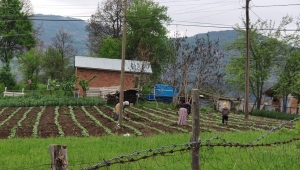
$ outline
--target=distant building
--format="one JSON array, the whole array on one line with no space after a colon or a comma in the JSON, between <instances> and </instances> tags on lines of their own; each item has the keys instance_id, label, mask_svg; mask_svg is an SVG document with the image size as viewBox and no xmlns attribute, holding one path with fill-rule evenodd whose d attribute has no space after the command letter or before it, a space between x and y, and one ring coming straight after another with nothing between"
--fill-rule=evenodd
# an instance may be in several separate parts
<instances>
[{"instance_id":1,"label":"distant building","mask_svg":"<svg viewBox=\"0 0 300 170\"><path fill-rule=\"evenodd\" d=\"M263 104L265 110L274 110L282 112L285 110L286 113L293 114L297 113L297 111L298 105L297 107L298 100L295 98L290 94L288 95L287 99L283 99L283 98L278 96L275 92L274 87L272 87L268 89L263 93L262 101L261 104ZM283 108L286 107L285 109Z\"/></svg>"},{"instance_id":2,"label":"distant building","mask_svg":"<svg viewBox=\"0 0 300 170\"><path fill-rule=\"evenodd\" d=\"M95 79L90 82L90 88L110 87L113 86L120 86L121 66L122 59L116 59L100 58L80 56L75 56L75 74L79 79L83 79L87 80L93 77L93 75L98 75ZM134 88L138 77L139 77L143 74L151 75L152 69L150 63L145 61L125 60L125 64L124 69L125 72L124 77L124 90L131 89L129 88ZM82 90L78 83L74 86L80 89L79 96L82 96Z\"/></svg>"}]
</instances>

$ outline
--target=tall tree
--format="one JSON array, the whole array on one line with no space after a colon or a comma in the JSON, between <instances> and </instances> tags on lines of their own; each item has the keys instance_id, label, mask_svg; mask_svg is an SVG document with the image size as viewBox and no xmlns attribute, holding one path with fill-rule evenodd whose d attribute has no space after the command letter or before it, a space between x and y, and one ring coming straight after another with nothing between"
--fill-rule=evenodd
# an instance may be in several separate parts
<instances>
[{"instance_id":1,"label":"tall tree","mask_svg":"<svg viewBox=\"0 0 300 170\"><path fill-rule=\"evenodd\" d=\"M18 0L0 0L0 21L1 19L0 26L0 60L5 63L7 63L14 57L18 56L19 52L27 50L35 46L36 41L32 33L33 31L33 23L29 20L27 11L23 11L24 3L22 3Z\"/></svg>"},{"instance_id":2,"label":"tall tree","mask_svg":"<svg viewBox=\"0 0 300 170\"><path fill-rule=\"evenodd\" d=\"M60 28L59 32L52 38L52 47L56 49L60 57L59 61L61 62L60 64L60 68L55 68L61 71L59 80L67 79L70 78L70 74L69 76L66 71L71 67L73 68L72 64L70 63L73 63L74 56L76 52L74 48L73 47L73 42L72 38L67 32L64 28Z\"/></svg>"},{"instance_id":3,"label":"tall tree","mask_svg":"<svg viewBox=\"0 0 300 170\"><path fill-rule=\"evenodd\" d=\"M46 80L50 78L50 79L55 80L62 80L62 75L61 77L62 69L65 66L61 63L65 63L68 61L61 61L62 59L61 55L60 57L60 52L56 49L50 46L49 46L45 52L44 56L43 54L41 65L42 63L42 69Z\"/></svg>"},{"instance_id":4,"label":"tall tree","mask_svg":"<svg viewBox=\"0 0 300 170\"><path fill-rule=\"evenodd\" d=\"M283 18L283 19L279 27L276 30L272 21L263 21L259 20L250 26L250 89L252 93L256 99L256 108L259 109L261 102L263 90L267 89L266 82L270 76L274 65L274 61L280 56L282 55L282 42L278 41L285 36L279 31L291 22L290 18ZM233 57L228 65L227 64L226 73L227 73L226 78L229 83L234 85L238 90L243 90L245 86L245 80L244 76L245 72L246 32L238 26L235 30L239 32L240 36L233 42L227 46L227 49Z\"/></svg>"},{"instance_id":5,"label":"tall tree","mask_svg":"<svg viewBox=\"0 0 300 170\"><path fill-rule=\"evenodd\" d=\"M134 0L129 6L127 14L127 22L128 26L127 39L127 51L126 55L127 59L133 59L143 61L149 61L153 70L152 79L159 79L162 72L163 67L171 56L171 53L169 49L169 41L167 35L168 31L165 25L169 24L171 22L171 18L167 14L167 6L161 6L157 3L150 0Z\"/></svg>"},{"instance_id":6,"label":"tall tree","mask_svg":"<svg viewBox=\"0 0 300 170\"><path fill-rule=\"evenodd\" d=\"M227 92L226 89L226 84L223 78L225 74L223 69L226 64L224 58L224 54L219 45L219 40L211 40L209 34L208 32L205 38L196 37L195 42L196 40L196 43L193 54L196 56L195 68L197 73L196 83L195 88L206 90L210 88L212 93L216 92L223 95Z\"/></svg>"},{"instance_id":7,"label":"tall tree","mask_svg":"<svg viewBox=\"0 0 300 170\"><path fill-rule=\"evenodd\" d=\"M122 37L123 14L124 6L124 1L122 0L107 0L103 2L101 6L98 5L98 7L95 13L91 17L86 28L87 33L88 31L88 41L87 46L89 49L91 54L98 55L100 51L103 41L107 38L105 37L109 36L112 38L118 38Z\"/></svg>"},{"instance_id":8,"label":"tall tree","mask_svg":"<svg viewBox=\"0 0 300 170\"><path fill-rule=\"evenodd\" d=\"M4 63L4 64L0 69L0 80L1 84L2 84L9 89L13 88L15 85L16 84L15 75L14 76L11 72L11 68L9 64L10 63Z\"/></svg>"},{"instance_id":9,"label":"tall tree","mask_svg":"<svg viewBox=\"0 0 300 170\"><path fill-rule=\"evenodd\" d=\"M190 44L192 43L186 41L187 37L177 37L173 39L172 47L174 56L170 61L166 70L167 70L164 74L164 79L171 80L170 82L173 86L177 86L180 90L184 90L185 98L186 102L188 99L188 91L191 87L195 87L202 90L213 89L209 93L213 96L217 95L224 94L223 88L225 84L223 80L222 66L224 65L221 61L224 57L223 53L219 47L219 40L213 41L209 39L209 32L205 38L195 37L195 44Z\"/></svg>"},{"instance_id":10,"label":"tall tree","mask_svg":"<svg viewBox=\"0 0 300 170\"><path fill-rule=\"evenodd\" d=\"M102 58L120 59L122 55L122 50L121 52L122 46L122 42L120 38L113 38L108 36L104 41L102 45L100 51L100 55L98 55Z\"/></svg>"},{"instance_id":11,"label":"tall tree","mask_svg":"<svg viewBox=\"0 0 300 170\"><path fill-rule=\"evenodd\" d=\"M25 53L18 58L18 62L20 71L24 80L28 81L29 85L29 89L36 89L39 81L39 75L41 68L41 59L43 55L43 53L41 50L35 49L31 49L31 50L26 53Z\"/></svg>"},{"instance_id":12,"label":"tall tree","mask_svg":"<svg viewBox=\"0 0 300 170\"><path fill-rule=\"evenodd\" d=\"M280 62L284 64L280 67L278 67L280 72L279 73L279 77L275 90L278 95L282 96L283 100L283 105L282 112L286 112L288 97L290 94L295 97L298 101L298 105L300 102L299 103L300 95L300 90L298 78L299 78L298 75L300 71L300 54L299 49L290 48L288 45L286 48L290 49L290 52L286 52L286 59ZM298 114L298 109L297 112Z\"/></svg>"}]
</instances>

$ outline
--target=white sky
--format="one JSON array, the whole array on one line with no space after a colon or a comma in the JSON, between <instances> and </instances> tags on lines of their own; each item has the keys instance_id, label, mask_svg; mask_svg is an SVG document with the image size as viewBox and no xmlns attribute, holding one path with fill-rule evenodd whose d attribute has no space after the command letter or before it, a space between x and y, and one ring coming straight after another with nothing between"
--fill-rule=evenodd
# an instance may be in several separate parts
<instances>
[{"instance_id":1,"label":"white sky","mask_svg":"<svg viewBox=\"0 0 300 170\"><path fill-rule=\"evenodd\" d=\"M168 15L172 18L173 22L168 27L171 36L176 30L188 36L192 36L199 33L206 33L210 31L228 30L231 28L219 28L222 27L231 27L238 23L241 24L241 18L245 16L245 10L244 8L246 0L153 0L161 5L168 6ZM35 14L49 14L73 17L87 20L96 10L98 3L101 5L103 0L88 0L84 1L80 0L31 0ZM294 17L300 16L300 0L251 0L250 5L251 9L249 13L250 15L250 20L254 22L259 18L263 20L273 20L278 24L283 16L290 15ZM290 25L289 29L295 29L296 25ZM286 6L273 6L275 5L288 5ZM259 6L272 6L270 7L257 7Z\"/></svg>"}]
</instances>

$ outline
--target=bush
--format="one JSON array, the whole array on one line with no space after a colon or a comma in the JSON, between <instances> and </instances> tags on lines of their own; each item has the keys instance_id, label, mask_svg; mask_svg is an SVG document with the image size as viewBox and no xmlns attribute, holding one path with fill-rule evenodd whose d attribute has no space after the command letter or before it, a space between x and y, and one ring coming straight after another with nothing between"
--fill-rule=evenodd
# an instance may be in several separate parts
<instances>
[{"instance_id":1,"label":"bush","mask_svg":"<svg viewBox=\"0 0 300 170\"><path fill-rule=\"evenodd\" d=\"M293 114L289 114L281 112L274 111L262 110L253 110L250 114L250 115L259 116L271 118L278 119L288 120L292 120L299 117L299 115Z\"/></svg>"}]
</instances>

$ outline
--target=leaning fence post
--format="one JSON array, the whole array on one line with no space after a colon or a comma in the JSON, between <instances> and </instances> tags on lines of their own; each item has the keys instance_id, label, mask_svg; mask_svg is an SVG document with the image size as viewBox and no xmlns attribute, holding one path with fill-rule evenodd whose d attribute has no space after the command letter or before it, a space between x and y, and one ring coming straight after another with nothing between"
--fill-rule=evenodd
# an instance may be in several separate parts
<instances>
[{"instance_id":1,"label":"leaning fence post","mask_svg":"<svg viewBox=\"0 0 300 170\"><path fill-rule=\"evenodd\" d=\"M200 138L200 122L199 103L199 89L192 89L192 101L191 105L192 119L192 135L190 139L191 145L191 169L194 170L200 170L200 153L199 149L200 143L199 144Z\"/></svg>"},{"instance_id":2,"label":"leaning fence post","mask_svg":"<svg viewBox=\"0 0 300 170\"><path fill-rule=\"evenodd\" d=\"M51 166L52 170L68 170L68 163L67 150L67 146L59 145L51 145L49 146L51 161Z\"/></svg>"}]
</instances>

